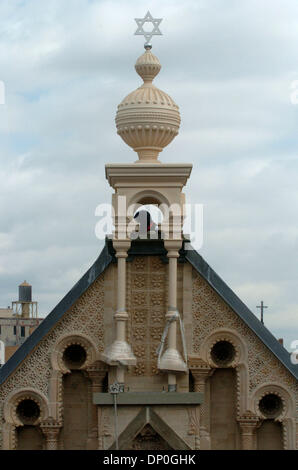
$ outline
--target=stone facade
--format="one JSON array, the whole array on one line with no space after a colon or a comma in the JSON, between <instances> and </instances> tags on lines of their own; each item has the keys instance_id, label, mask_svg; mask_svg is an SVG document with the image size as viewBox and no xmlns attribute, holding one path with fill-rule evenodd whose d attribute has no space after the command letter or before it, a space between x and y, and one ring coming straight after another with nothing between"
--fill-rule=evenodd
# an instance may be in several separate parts
<instances>
[{"instance_id":1,"label":"stone facade","mask_svg":"<svg viewBox=\"0 0 298 470\"><path fill-rule=\"evenodd\" d=\"M242 449L273 448L296 449L298 439L297 424L298 390L295 378L189 263L178 263L177 284L177 305L184 322L188 359L188 372L177 374L177 392L200 392L204 394L204 403L200 405L132 405L118 407L119 447L129 449ZM13 372L0 387L1 449L106 449L114 447L114 407L93 405L93 393L106 392L115 379L116 367L101 362L101 353L114 339L114 314L116 307L117 265L112 263L93 283ZM125 375L125 392L160 392L167 389L167 374L157 368L157 350L165 324L165 311L167 303L168 265L158 256L135 256L132 260L126 261L127 276L126 299L128 316L127 337L137 359L137 364L129 366ZM219 364L214 357L214 346L220 342L231 347L233 354L227 364ZM265 416L260 404L266 395L281 404L274 417ZM72 364L66 353L70 347L75 352L83 352L82 361ZM31 417L21 410L24 403L31 406ZM177 349L183 348L177 332Z\"/></svg>"},{"instance_id":2,"label":"stone facade","mask_svg":"<svg viewBox=\"0 0 298 470\"><path fill-rule=\"evenodd\" d=\"M21 345L30 335L34 330L43 320L42 318L22 318L10 315L12 316L0 317L0 340L3 341L6 347L17 346ZM9 356L5 358L8 360ZM9 310L12 311L12 309Z\"/></svg>"}]
</instances>

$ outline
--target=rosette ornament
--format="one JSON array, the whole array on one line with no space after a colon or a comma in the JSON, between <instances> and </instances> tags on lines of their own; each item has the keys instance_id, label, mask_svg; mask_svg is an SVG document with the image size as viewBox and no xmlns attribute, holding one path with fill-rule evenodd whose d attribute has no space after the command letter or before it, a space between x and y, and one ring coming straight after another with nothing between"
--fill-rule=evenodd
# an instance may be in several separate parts
<instances>
[{"instance_id":1,"label":"rosette ornament","mask_svg":"<svg viewBox=\"0 0 298 470\"><path fill-rule=\"evenodd\" d=\"M180 118L179 108L170 96L153 85L153 80L159 72L161 68L161 64L156 56L152 54L150 46L147 46L145 53L140 56L135 65L135 69L144 81L143 85L125 97L118 107L115 121L116 121L117 132L125 142L138 153L139 163L158 163L158 155L174 138L178 133L181 119Z\"/></svg>"}]
</instances>

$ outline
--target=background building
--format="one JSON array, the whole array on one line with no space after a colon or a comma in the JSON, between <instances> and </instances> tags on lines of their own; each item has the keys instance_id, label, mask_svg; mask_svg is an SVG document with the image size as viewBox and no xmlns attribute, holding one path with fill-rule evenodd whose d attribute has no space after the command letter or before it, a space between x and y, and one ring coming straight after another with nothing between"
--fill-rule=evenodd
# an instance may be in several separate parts
<instances>
[{"instance_id":1,"label":"background building","mask_svg":"<svg viewBox=\"0 0 298 470\"><path fill-rule=\"evenodd\" d=\"M13 301L11 307L4 308L0 308L0 341L3 341L5 348L5 363L18 348L31 334L38 325L42 322L43 318L38 318L38 304L36 301L32 301L32 286L25 281L19 286L19 297L17 301Z\"/></svg>"}]
</instances>

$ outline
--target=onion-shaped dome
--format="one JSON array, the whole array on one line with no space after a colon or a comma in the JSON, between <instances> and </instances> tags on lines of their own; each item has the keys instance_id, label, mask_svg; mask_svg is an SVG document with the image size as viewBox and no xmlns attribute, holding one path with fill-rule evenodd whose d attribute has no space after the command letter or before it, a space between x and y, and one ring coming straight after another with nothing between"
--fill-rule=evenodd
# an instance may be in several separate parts
<instances>
[{"instance_id":1,"label":"onion-shaped dome","mask_svg":"<svg viewBox=\"0 0 298 470\"><path fill-rule=\"evenodd\" d=\"M174 138L178 134L180 123L180 117L179 108L170 96L153 85L152 81L161 69L161 65L157 57L153 55L149 47L147 47L145 53L140 56L135 65L135 69L144 81L143 85L131 93L120 103L116 116L116 122L117 132L125 142L137 152L139 157L139 162L158 162L158 155Z\"/></svg>"}]
</instances>

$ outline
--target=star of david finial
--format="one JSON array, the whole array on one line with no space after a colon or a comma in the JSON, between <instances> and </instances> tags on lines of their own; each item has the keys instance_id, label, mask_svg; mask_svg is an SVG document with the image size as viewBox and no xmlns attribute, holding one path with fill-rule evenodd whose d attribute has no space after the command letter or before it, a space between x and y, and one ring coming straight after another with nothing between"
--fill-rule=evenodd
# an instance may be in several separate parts
<instances>
[{"instance_id":1,"label":"star of david finial","mask_svg":"<svg viewBox=\"0 0 298 470\"><path fill-rule=\"evenodd\" d=\"M160 32L159 26L162 20L162 18L153 18L149 11L148 11L144 18L135 18L137 25L138 26L136 32L133 34L138 35L142 35L145 37L146 41L145 46L144 44L145 49L151 49L152 45L151 47L150 41L153 35L162 35L161 30ZM151 32L145 31L143 27L145 23L152 23L153 27L153 28Z\"/></svg>"}]
</instances>

